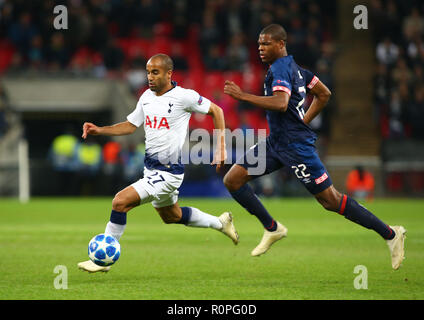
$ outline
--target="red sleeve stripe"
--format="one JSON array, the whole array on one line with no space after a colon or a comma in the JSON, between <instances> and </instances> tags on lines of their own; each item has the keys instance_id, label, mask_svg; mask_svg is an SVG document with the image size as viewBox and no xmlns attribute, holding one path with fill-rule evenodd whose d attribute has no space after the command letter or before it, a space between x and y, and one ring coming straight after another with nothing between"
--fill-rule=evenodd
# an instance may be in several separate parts
<instances>
[{"instance_id":1,"label":"red sleeve stripe","mask_svg":"<svg viewBox=\"0 0 424 320\"><path fill-rule=\"evenodd\" d=\"M312 89L316 84L319 80L319 78L315 76L314 76L310 83L307 86L308 89Z\"/></svg>"},{"instance_id":2,"label":"red sleeve stripe","mask_svg":"<svg viewBox=\"0 0 424 320\"><path fill-rule=\"evenodd\" d=\"M282 91L288 93L290 96L291 94L291 90L284 86L275 86L272 88L273 92L278 91Z\"/></svg>"},{"instance_id":3,"label":"red sleeve stripe","mask_svg":"<svg viewBox=\"0 0 424 320\"><path fill-rule=\"evenodd\" d=\"M341 201L338 213L341 215L343 215L345 210L347 200L347 196L345 195L343 195Z\"/></svg>"}]
</instances>

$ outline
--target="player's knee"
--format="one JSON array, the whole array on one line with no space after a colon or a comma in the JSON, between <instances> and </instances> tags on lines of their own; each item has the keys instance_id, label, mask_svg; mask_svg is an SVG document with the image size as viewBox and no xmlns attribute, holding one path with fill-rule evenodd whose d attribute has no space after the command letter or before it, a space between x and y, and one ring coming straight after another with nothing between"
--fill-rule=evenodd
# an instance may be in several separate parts
<instances>
[{"instance_id":1,"label":"player's knee","mask_svg":"<svg viewBox=\"0 0 424 320\"><path fill-rule=\"evenodd\" d=\"M227 174L226 174L223 179L223 182L225 186L228 190L228 191L233 192L237 190L241 187L240 183L231 177L231 175Z\"/></svg>"},{"instance_id":2,"label":"player's knee","mask_svg":"<svg viewBox=\"0 0 424 320\"><path fill-rule=\"evenodd\" d=\"M227 176L226 174L223 179L223 182L226 188L229 189L230 189L231 185L230 180Z\"/></svg>"},{"instance_id":3,"label":"player's knee","mask_svg":"<svg viewBox=\"0 0 424 320\"><path fill-rule=\"evenodd\" d=\"M251 179L248 175L248 171L246 169L239 165L233 165L231 169L226 173L223 179L223 182L225 186L228 190L230 192L234 192L238 190Z\"/></svg>"},{"instance_id":4,"label":"player's knee","mask_svg":"<svg viewBox=\"0 0 424 320\"><path fill-rule=\"evenodd\" d=\"M116 194L112 201L112 209L119 212L126 212L127 204L124 197L118 193L119 194Z\"/></svg>"}]
</instances>

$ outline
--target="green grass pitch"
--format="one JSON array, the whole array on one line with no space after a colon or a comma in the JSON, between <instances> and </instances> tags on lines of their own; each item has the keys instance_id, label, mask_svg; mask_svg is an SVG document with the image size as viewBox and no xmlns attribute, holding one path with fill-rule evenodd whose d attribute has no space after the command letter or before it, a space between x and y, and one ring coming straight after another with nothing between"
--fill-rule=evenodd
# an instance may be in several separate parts
<instances>
[{"instance_id":1,"label":"green grass pitch","mask_svg":"<svg viewBox=\"0 0 424 320\"><path fill-rule=\"evenodd\" d=\"M232 241L215 230L163 224L151 205L138 207L129 213L126 231L121 240L122 256L108 273L88 274L77 269L77 263L87 259L87 245L92 236L103 232L110 215L111 198L38 198L24 205L13 199L0 199L0 299L132 299L155 300L222 300L347 299L424 299L424 200L378 199L365 205L387 224L403 224L408 231L406 242L406 259L398 271L392 270L388 248L376 232L363 228L334 213L326 212L312 199L263 199L272 215L288 227L288 237L276 243L268 253L260 257L251 257L250 252L261 239L263 231L258 221L230 199L180 199L180 205L193 206L215 215L228 210L232 211L240 239L239 246L233 246ZM368 274L368 288L359 290L354 287L355 274L353 269L358 265L366 266ZM68 274L68 289L55 289L54 280L59 274L53 272L57 265L66 266Z\"/></svg>"}]
</instances>

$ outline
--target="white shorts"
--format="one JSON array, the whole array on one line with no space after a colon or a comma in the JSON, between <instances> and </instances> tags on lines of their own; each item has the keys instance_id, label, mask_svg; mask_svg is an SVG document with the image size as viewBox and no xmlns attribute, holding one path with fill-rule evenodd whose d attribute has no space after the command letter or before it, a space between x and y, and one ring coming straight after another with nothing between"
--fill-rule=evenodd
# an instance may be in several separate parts
<instances>
[{"instance_id":1,"label":"white shorts","mask_svg":"<svg viewBox=\"0 0 424 320\"><path fill-rule=\"evenodd\" d=\"M184 174L173 174L165 171L157 170L152 170L145 168L144 171L144 177L131 185L136 190L139 195L141 200L140 204L151 202L154 207L157 208L174 205L178 200L178 189L183 182ZM145 192L149 196L146 198Z\"/></svg>"}]
</instances>

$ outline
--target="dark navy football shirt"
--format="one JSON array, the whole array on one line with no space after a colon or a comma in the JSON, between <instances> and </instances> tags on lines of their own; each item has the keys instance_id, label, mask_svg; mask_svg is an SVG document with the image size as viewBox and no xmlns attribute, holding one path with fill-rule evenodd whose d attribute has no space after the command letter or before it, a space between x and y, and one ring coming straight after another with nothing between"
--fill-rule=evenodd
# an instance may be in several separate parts
<instances>
[{"instance_id":1,"label":"dark navy football shirt","mask_svg":"<svg viewBox=\"0 0 424 320\"><path fill-rule=\"evenodd\" d=\"M303 108L307 93L319 80L316 76L309 71L298 66L291 55L289 55L278 59L269 67L264 84L265 96L272 96L274 91L283 91L289 94L290 96L286 112L274 111L267 110L266 115L270 130L270 134L268 138L275 150L284 148L289 144L293 142L306 142L313 143L316 139L316 135L310 127L304 123L303 119L305 112Z\"/></svg>"}]
</instances>

